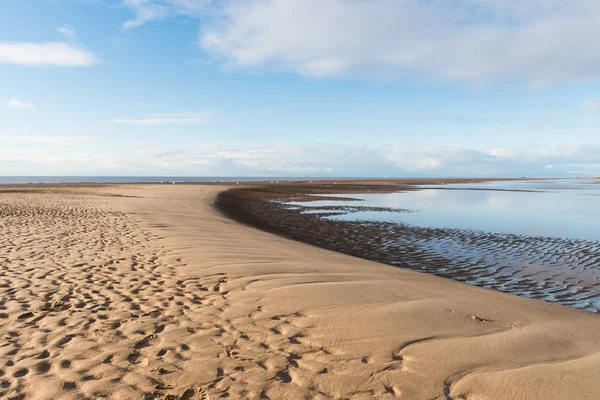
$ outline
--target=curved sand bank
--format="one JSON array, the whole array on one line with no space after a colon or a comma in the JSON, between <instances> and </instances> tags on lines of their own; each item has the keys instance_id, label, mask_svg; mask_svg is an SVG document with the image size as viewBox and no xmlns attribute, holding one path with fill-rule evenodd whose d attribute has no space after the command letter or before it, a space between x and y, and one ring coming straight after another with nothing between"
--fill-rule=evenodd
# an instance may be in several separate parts
<instances>
[{"instance_id":1,"label":"curved sand bank","mask_svg":"<svg viewBox=\"0 0 600 400\"><path fill-rule=\"evenodd\" d=\"M63 399L108 397L125 399L148 398L214 399L223 397L285 399L308 398L503 399L600 399L600 320L598 316L555 305L490 291L427 275L362 260L284 239L231 221L214 210L212 202L223 186L138 185L121 186L0 189L0 397Z\"/></svg>"},{"instance_id":2,"label":"curved sand bank","mask_svg":"<svg viewBox=\"0 0 600 400\"><path fill-rule=\"evenodd\" d=\"M364 206L362 201L356 201L357 193L374 193L405 192L400 196L427 196L427 192L420 192L413 187L393 185L376 187L363 185L294 185L287 184L226 190L219 194L215 203L219 210L238 221L294 240L357 257L450 279L503 292L560 304L600 314L600 247L596 241L558 237L551 237L493 233L475 230L430 227L377 220L383 215L398 217L402 220L410 214L399 214L411 210ZM379 215L368 221L352 219L361 215ZM578 220L573 217L572 224L577 227ZM461 207L470 207L466 202ZM325 207L319 200L327 202ZM339 196L347 198L340 201Z\"/></svg>"}]
</instances>

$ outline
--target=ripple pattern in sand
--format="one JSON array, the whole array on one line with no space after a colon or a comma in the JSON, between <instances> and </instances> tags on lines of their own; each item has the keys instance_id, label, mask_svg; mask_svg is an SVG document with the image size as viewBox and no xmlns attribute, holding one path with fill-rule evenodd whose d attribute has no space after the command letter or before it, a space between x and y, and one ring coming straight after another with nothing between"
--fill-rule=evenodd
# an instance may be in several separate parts
<instances>
[{"instance_id":1,"label":"ripple pattern in sand","mask_svg":"<svg viewBox=\"0 0 600 400\"><path fill-rule=\"evenodd\" d=\"M424 228L388 223L376 223L369 227L378 231L378 235L367 240L371 245L382 253L386 262L484 287L528 297L557 303L594 312L600 312L600 243L592 241L544 237L530 237L508 234L494 234L475 231Z\"/></svg>"},{"instance_id":2,"label":"ripple pattern in sand","mask_svg":"<svg viewBox=\"0 0 600 400\"><path fill-rule=\"evenodd\" d=\"M491 233L474 230L423 227L395 222L386 222L345 219L338 220L339 213L353 213L358 211L411 212L411 210L357 206L341 206L315 207L309 204L303 206L298 203L291 207L283 203L286 213L297 213L296 218L314 222L315 217L337 226L332 237L339 242L334 245L340 250L348 253L344 243L351 243L350 252L355 255L421 271L487 288L565 305L596 313L600 312L600 242L590 240ZM324 241L332 243L327 237Z\"/></svg>"}]
</instances>

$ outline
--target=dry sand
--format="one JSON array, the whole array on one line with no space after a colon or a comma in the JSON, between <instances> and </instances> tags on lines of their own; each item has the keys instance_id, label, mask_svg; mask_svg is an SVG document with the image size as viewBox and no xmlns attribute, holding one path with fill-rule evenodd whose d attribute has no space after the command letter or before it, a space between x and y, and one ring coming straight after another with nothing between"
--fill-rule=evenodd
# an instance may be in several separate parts
<instances>
[{"instance_id":1,"label":"dry sand","mask_svg":"<svg viewBox=\"0 0 600 400\"><path fill-rule=\"evenodd\" d=\"M600 399L600 320L598 316L556 305L521 298L346 256L274 236L229 220L211 206L216 194L226 186L139 185L86 187L0 187L0 398L16 399L145 398L173 399L266 398L274 399L379 398L428 399Z\"/></svg>"}]
</instances>

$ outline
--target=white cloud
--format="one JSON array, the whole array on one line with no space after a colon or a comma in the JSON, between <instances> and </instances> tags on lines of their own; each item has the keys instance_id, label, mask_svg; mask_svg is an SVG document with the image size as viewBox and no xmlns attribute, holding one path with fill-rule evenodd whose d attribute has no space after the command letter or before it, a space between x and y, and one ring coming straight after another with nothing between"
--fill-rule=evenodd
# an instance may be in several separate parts
<instances>
[{"instance_id":1,"label":"white cloud","mask_svg":"<svg viewBox=\"0 0 600 400\"><path fill-rule=\"evenodd\" d=\"M168 7L159 4L149 0L124 0L123 4L134 12L135 18L124 23L124 29L130 29L135 28L140 26L147 22L166 18L170 15L170 11Z\"/></svg>"},{"instance_id":2,"label":"white cloud","mask_svg":"<svg viewBox=\"0 0 600 400\"><path fill-rule=\"evenodd\" d=\"M88 141L96 139L94 137L84 136L63 136L41 135L14 135L10 136L0 136L0 140L9 141L32 143L71 143Z\"/></svg>"},{"instance_id":3,"label":"white cloud","mask_svg":"<svg viewBox=\"0 0 600 400\"><path fill-rule=\"evenodd\" d=\"M514 0L285 0L225 0L214 4L213 10L218 16L203 23L200 44L207 52L223 59L226 65L241 68L268 68L281 69L312 77L333 77L356 76L442 80L477 83L508 79L529 82L533 87L569 81L593 80L600 77L597 60L600 44L595 38L600 36L600 3L596 0L532 0L525 2Z\"/></svg>"},{"instance_id":4,"label":"white cloud","mask_svg":"<svg viewBox=\"0 0 600 400\"><path fill-rule=\"evenodd\" d=\"M136 28L146 23L164 19L175 16L183 15L195 17L200 17L207 11L207 7L211 2L211 0L123 0L123 5L131 10L134 14L135 18L127 21L123 24L125 29L131 29Z\"/></svg>"},{"instance_id":5,"label":"white cloud","mask_svg":"<svg viewBox=\"0 0 600 400\"><path fill-rule=\"evenodd\" d=\"M129 124L150 126L172 124L196 124L205 122L207 115L203 113L165 113L161 114L155 114L141 118L121 118L113 119L111 122L119 124Z\"/></svg>"},{"instance_id":6,"label":"white cloud","mask_svg":"<svg viewBox=\"0 0 600 400\"><path fill-rule=\"evenodd\" d=\"M560 146L529 148L499 149L466 149L450 147L420 147L397 144L382 146L315 145L295 146L241 147L212 146L193 150L175 150L143 153L144 162L165 168L170 172L185 171L189 174L287 176L318 175L341 176L512 176L530 175L534 176L567 175L574 170L592 175L597 173L595 167L600 156L600 144L591 144L583 146ZM547 165L554 165L552 172L548 171Z\"/></svg>"},{"instance_id":7,"label":"white cloud","mask_svg":"<svg viewBox=\"0 0 600 400\"><path fill-rule=\"evenodd\" d=\"M38 152L34 154L30 151L0 149L0 169L18 172L14 167L25 163L31 167L19 174L95 175L110 174L132 175L209 176L360 176L374 177L431 176L437 177L450 176L546 176L599 175L600 142L576 146L535 146L507 149L489 149L481 148L465 149L450 147L419 147L397 144L382 146L317 145L249 147L237 146L190 146L185 149L175 149L164 146L166 150L139 150L139 143L131 148L120 147L120 153L108 155L104 152L90 153L68 152Z\"/></svg>"},{"instance_id":8,"label":"white cloud","mask_svg":"<svg viewBox=\"0 0 600 400\"><path fill-rule=\"evenodd\" d=\"M67 24L66 24L56 29L56 30L68 40L71 41L76 41L77 39L77 35L74 29L71 25Z\"/></svg>"},{"instance_id":9,"label":"white cloud","mask_svg":"<svg viewBox=\"0 0 600 400\"><path fill-rule=\"evenodd\" d=\"M113 123L122 124L130 124L152 126L156 125L175 124L193 124L197 123L202 122L199 118L176 117L165 117L161 118L157 117L150 117L152 118L128 119L116 119L112 120Z\"/></svg>"},{"instance_id":10,"label":"white cloud","mask_svg":"<svg viewBox=\"0 0 600 400\"><path fill-rule=\"evenodd\" d=\"M0 41L0 64L13 64L31 66L55 66L78 67L95 65L98 61L94 54L83 48L66 43L58 42L32 43L34 42L5 42Z\"/></svg>"},{"instance_id":11,"label":"white cloud","mask_svg":"<svg viewBox=\"0 0 600 400\"><path fill-rule=\"evenodd\" d=\"M514 0L204 0L121 0L136 16L123 24L127 30L149 22L184 15L198 20L201 26L200 45L206 52L225 66L234 68L283 70L314 78L337 78L351 76L374 78L464 82L477 85L506 80L526 82L534 88L571 81L588 81L600 78L596 56L600 51L600 41L594 40L600 33L600 3L596 0L531 0L526 2Z\"/></svg>"},{"instance_id":12,"label":"white cloud","mask_svg":"<svg viewBox=\"0 0 600 400\"><path fill-rule=\"evenodd\" d=\"M3 102L0 102L0 107L3 107L24 110L35 110L36 108L31 102L18 100L19 99L10 99Z\"/></svg>"}]
</instances>

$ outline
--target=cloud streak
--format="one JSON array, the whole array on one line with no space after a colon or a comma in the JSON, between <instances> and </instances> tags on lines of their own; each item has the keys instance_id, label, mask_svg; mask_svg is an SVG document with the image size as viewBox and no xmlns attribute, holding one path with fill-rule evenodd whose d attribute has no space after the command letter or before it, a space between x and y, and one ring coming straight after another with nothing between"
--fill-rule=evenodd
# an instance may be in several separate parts
<instances>
[{"instance_id":1,"label":"cloud streak","mask_svg":"<svg viewBox=\"0 0 600 400\"><path fill-rule=\"evenodd\" d=\"M98 60L94 54L83 48L71 44L60 42L47 42L43 43L27 42L12 42L0 41L0 64L11 64L29 66L51 66L74 67L84 67L96 65Z\"/></svg>"},{"instance_id":2,"label":"cloud streak","mask_svg":"<svg viewBox=\"0 0 600 400\"><path fill-rule=\"evenodd\" d=\"M9 108L21 110L35 110L36 108L31 102L18 100L19 99L11 99L4 102L0 102L0 107L4 107Z\"/></svg>"},{"instance_id":3,"label":"cloud streak","mask_svg":"<svg viewBox=\"0 0 600 400\"><path fill-rule=\"evenodd\" d=\"M113 119L111 122L118 124L128 124L148 126L179 124L196 124L205 122L206 118L206 114L198 113L166 113L162 114L154 114L150 116L141 118L121 118Z\"/></svg>"},{"instance_id":4,"label":"cloud streak","mask_svg":"<svg viewBox=\"0 0 600 400\"><path fill-rule=\"evenodd\" d=\"M58 28L57 27L57 32L58 32L62 35L68 40L73 42L77 41L78 38L76 33L74 29L71 25L67 24L66 24Z\"/></svg>"},{"instance_id":5,"label":"cloud streak","mask_svg":"<svg viewBox=\"0 0 600 400\"><path fill-rule=\"evenodd\" d=\"M125 22L123 28L127 30L137 28L149 22L158 21L168 18L182 15L194 17L199 17L203 15L209 10L208 7L212 0L123 0L122 5L134 12L135 18Z\"/></svg>"},{"instance_id":6,"label":"cloud streak","mask_svg":"<svg viewBox=\"0 0 600 400\"><path fill-rule=\"evenodd\" d=\"M600 142L577 146L556 146L521 148L483 148L463 149L451 147L419 147L396 144L381 146L360 146L326 145L243 147L239 146L191 146L185 149L139 150L135 148L123 149L122 155L112 154L38 152L33 159L30 152L0 151L0 166L5 162L7 166L22 162L35 163L35 169L19 172L23 174L83 174L112 174L184 176L209 176L352 177L445 177L468 176L491 177L546 176L587 176L600 175Z\"/></svg>"},{"instance_id":7,"label":"cloud streak","mask_svg":"<svg viewBox=\"0 0 600 400\"><path fill-rule=\"evenodd\" d=\"M72 143L89 141L95 139L94 137L86 136L63 136L41 135L13 135L11 136L0 136L0 140L30 143Z\"/></svg>"},{"instance_id":8,"label":"cloud streak","mask_svg":"<svg viewBox=\"0 0 600 400\"><path fill-rule=\"evenodd\" d=\"M132 29L140 26L148 22L167 18L170 14L170 9L166 6L160 4L149 0L124 0L123 2L124 6L130 9L134 12L135 18L124 23L124 29Z\"/></svg>"}]
</instances>

